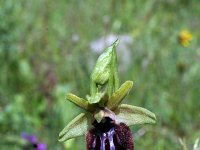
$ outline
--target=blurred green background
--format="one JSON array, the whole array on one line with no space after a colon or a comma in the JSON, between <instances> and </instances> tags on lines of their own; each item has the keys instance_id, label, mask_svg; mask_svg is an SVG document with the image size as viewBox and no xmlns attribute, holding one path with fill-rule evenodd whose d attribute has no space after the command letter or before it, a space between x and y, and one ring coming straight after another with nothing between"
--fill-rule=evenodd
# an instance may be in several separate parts
<instances>
[{"instance_id":1,"label":"blurred green background","mask_svg":"<svg viewBox=\"0 0 200 150\"><path fill-rule=\"evenodd\" d=\"M58 134L69 121L82 111L73 104L65 100L66 93L71 92L82 97L89 93L89 81L90 73L99 53L91 49L91 43L97 39L111 35L116 35L123 45L121 34L126 36L132 41L127 46L125 42L125 49L119 49L121 54L125 54L123 59L119 54L119 62L123 62L119 71L121 83L128 79L134 81L134 87L127 99L123 102L147 108L157 115L157 124L154 126L147 125L139 126L133 126L132 129L135 139L135 149L142 150L180 150L184 147L179 143L179 138L183 139L184 143L191 150L196 139L200 137L200 48L198 44L200 41L200 0L194 0L105 0L61 0L57 1L49 0L0 0L0 150L21 150L24 144L20 139L21 132L25 132L36 135L40 142L45 142L48 146L48 150L60 150L64 149L75 150L81 150L85 149L84 142L84 137L77 138L65 143L58 143ZM184 28L191 32L193 39L188 47L184 47L179 44L177 38L179 34Z\"/></svg>"}]
</instances>

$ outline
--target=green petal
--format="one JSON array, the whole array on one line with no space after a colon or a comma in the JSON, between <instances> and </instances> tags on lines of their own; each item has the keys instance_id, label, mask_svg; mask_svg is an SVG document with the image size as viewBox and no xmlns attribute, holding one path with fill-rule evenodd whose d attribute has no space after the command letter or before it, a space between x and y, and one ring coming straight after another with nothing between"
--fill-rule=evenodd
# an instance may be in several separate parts
<instances>
[{"instance_id":1,"label":"green petal","mask_svg":"<svg viewBox=\"0 0 200 150\"><path fill-rule=\"evenodd\" d=\"M91 114L87 113L82 113L80 114L70 122L68 124L60 133L59 136L59 141L62 142L76 137L81 136L85 134L86 134L90 127L91 121Z\"/></svg>"},{"instance_id":2,"label":"green petal","mask_svg":"<svg viewBox=\"0 0 200 150\"><path fill-rule=\"evenodd\" d=\"M122 122L129 126L139 124L152 124L156 123L156 118L155 114L144 108L140 107L134 106L123 104L122 104L114 111L116 115L116 123L118 123Z\"/></svg>"},{"instance_id":3,"label":"green petal","mask_svg":"<svg viewBox=\"0 0 200 150\"><path fill-rule=\"evenodd\" d=\"M95 109L94 105L88 104L90 103L86 100L75 95L71 93L69 93L68 95L67 93L66 99L70 101L80 107L90 112L94 112L95 110Z\"/></svg>"},{"instance_id":4,"label":"green petal","mask_svg":"<svg viewBox=\"0 0 200 150\"><path fill-rule=\"evenodd\" d=\"M116 108L117 108L117 107L129 92L131 89L133 85L133 82L131 81L126 81L126 82L122 84L120 88L112 95L108 102L106 106L110 109L113 110Z\"/></svg>"}]
</instances>

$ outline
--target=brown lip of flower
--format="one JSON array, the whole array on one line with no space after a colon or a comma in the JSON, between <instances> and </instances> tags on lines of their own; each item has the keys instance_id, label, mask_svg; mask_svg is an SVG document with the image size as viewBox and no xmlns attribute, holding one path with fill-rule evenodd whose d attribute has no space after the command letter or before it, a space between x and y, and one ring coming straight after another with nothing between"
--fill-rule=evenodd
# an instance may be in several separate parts
<instances>
[{"instance_id":1,"label":"brown lip of flower","mask_svg":"<svg viewBox=\"0 0 200 150\"><path fill-rule=\"evenodd\" d=\"M129 126L137 124L156 124L156 118L155 114L144 108L125 104L121 104L122 100L127 96L133 85L133 81L127 81L119 87L119 82L117 74L116 62L117 60L115 47L119 41L117 40L99 57L96 64L91 76L91 84L90 82L91 91L90 96L87 96L87 100L79 97L71 93L67 94L66 99L72 102L87 111L85 113L81 113L70 122L68 124L59 134L59 141L62 142L79 136L86 135L87 146L88 150L96 148L102 150L106 146L106 142L110 150L115 150L119 147L126 150L133 150L133 141L129 127ZM99 87L105 86L105 84L107 85L106 90L107 91L101 92ZM92 146L94 141L96 141L96 145ZM98 142L100 143L98 146Z\"/></svg>"},{"instance_id":2,"label":"brown lip of flower","mask_svg":"<svg viewBox=\"0 0 200 150\"><path fill-rule=\"evenodd\" d=\"M115 119L115 113L106 108L104 108L100 111L101 113L102 114L106 114L106 118L105 115L104 115L102 120L99 123L98 121L94 119L93 123L93 128L89 130L89 131L86 135L86 143L87 141L86 148L88 150L133 150L134 148L133 138L131 132L131 131L127 125L123 123L117 124L116 123L114 119Z\"/></svg>"}]
</instances>

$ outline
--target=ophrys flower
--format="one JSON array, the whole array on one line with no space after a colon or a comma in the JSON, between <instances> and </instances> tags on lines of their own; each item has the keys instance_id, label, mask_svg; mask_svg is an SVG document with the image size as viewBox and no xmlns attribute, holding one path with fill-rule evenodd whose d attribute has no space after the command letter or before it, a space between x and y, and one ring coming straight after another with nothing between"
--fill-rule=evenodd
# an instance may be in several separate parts
<instances>
[{"instance_id":1,"label":"ophrys flower","mask_svg":"<svg viewBox=\"0 0 200 150\"><path fill-rule=\"evenodd\" d=\"M154 114L146 109L139 107L125 104L121 104L122 100L124 99L131 89L133 85L133 81L127 81L119 87L119 81L117 73L117 57L115 48L118 43L118 40L105 50L105 51L99 58L91 75L91 91L90 96L87 96L87 100L79 97L71 93L67 94L66 99L72 102L78 106L86 110L86 113L81 113L70 122L68 124L59 134L59 141L65 141L69 139L84 135L86 135L86 148L89 150L134 150L133 138L129 126L137 124L153 124L156 122L156 118Z\"/></svg>"}]
</instances>

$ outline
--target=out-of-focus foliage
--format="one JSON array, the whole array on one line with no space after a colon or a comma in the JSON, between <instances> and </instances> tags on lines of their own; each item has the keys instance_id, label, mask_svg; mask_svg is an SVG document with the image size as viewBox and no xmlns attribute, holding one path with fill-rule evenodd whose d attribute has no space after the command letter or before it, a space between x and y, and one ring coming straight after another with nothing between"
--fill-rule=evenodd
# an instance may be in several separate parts
<instances>
[{"instance_id":1,"label":"out-of-focus foliage","mask_svg":"<svg viewBox=\"0 0 200 150\"><path fill-rule=\"evenodd\" d=\"M167 149L176 150L182 149L182 145L179 142L179 138L184 138L188 149L192 149L195 139L200 137L200 35L200 1L196 0L150 0L146 1L136 0L126 0L112 1L104 0L99 1L91 0L82 1L74 0L61 0L57 1L43 0L0 0L0 149L5 150L21 150L25 143L20 140L20 132L27 132L38 136L39 140L47 144L49 150L70 149L76 150L84 149L84 138L75 139L63 144L58 142L58 133L65 125L70 120L81 111L69 102L65 101L65 95L69 92L75 93L83 97L89 93L89 76L94 64L92 60L97 58L97 54L90 50L90 43L96 39L110 34L121 35L127 35L134 39L129 49L127 60L129 64L121 67L127 69L120 69L120 75L121 83L126 80L133 80L135 85L134 90L125 102L147 108L156 114L158 122L156 126L136 126L132 128L134 134L136 149L140 149L163 150ZM193 38L187 47L182 47L178 41L178 36L181 31L186 29L191 32ZM127 53L127 49L120 49L121 53Z\"/></svg>"}]
</instances>

